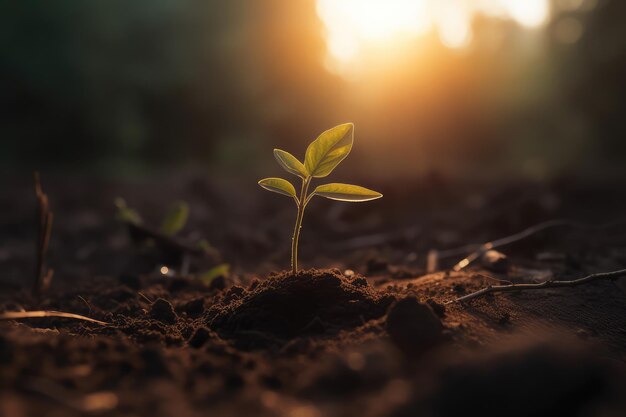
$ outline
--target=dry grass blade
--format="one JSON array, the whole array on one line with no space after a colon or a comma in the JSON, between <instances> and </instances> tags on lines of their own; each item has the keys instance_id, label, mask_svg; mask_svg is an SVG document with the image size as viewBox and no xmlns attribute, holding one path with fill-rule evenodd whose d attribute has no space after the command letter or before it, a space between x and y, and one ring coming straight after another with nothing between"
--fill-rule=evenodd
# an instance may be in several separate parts
<instances>
[{"instance_id":1,"label":"dry grass blade","mask_svg":"<svg viewBox=\"0 0 626 417\"><path fill-rule=\"evenodd\" d=\"M49 245L53 220L53 214L50 210L48 196L44 193L41 184L40 173L34 172L35 191L38 207L37 213L38 227L38 231L36 251L36 263L35 278L33 288L33 294L37 296L50 285L53 275L53 269L46 270L45 265L45 260Z\"/></svg>"},{"instance_id":2,"label":"dry grass blade","mask_svg":"<svg viewBox=\"0 0 626 417\"><path fill-rule=\"evenodd\" d=\"M61 318L66 318L80 320L89 322L94 323L105 326L109 325L109 323L76 314L63 312L53 311L24 311L22 312L6 312L0 314L0 320L14 320L30 318L48 318L52 317Z\"/></svg>"}]
</instances>

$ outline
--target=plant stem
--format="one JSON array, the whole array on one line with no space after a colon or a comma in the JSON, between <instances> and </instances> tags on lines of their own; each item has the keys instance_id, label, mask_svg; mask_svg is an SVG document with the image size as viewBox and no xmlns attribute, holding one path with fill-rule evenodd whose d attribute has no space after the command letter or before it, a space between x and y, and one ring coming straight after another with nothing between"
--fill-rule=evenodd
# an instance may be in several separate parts
<instances>
[{"instance_id":1,"label":"plant stem","mask_svg":"<svg viewBox=\"0 0 626 417\"><path fill-rule=\"evenodd\" d=\"M302 222L306 203L307 192L311 180L310 176L309 178L303 179L300 196L298 203L298 211L293 235L292 240L292 254L291 259L292 273L295 274L298 272L298 246L299 238L302 226Z\"/></svg>"}]
</instances>

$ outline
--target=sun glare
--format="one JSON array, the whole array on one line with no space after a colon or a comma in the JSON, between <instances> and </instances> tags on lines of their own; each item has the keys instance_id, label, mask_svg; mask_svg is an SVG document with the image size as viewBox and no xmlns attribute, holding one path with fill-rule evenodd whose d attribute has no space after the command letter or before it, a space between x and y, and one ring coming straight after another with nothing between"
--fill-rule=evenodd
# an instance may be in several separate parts
<instances>
[{"instance_id":1,"label":"sun glare","mask_svg":"<svg viewBox=\"0 0 626 417\"><path fill-rule=\"evenodd\" d=\"M462 48L468 46L472 39L472 22L475 16L482 15L511 20L524 27L531 28L540 27L547 22L550 16L550 7L549 0L317 0L317 11L326 29L326 38L329 56L328 62L331 67L344 67L358 58L373 47L392 46L394 42L415 38L434 29L441 43L450 48Z\"/></svg>"}]
</instances>

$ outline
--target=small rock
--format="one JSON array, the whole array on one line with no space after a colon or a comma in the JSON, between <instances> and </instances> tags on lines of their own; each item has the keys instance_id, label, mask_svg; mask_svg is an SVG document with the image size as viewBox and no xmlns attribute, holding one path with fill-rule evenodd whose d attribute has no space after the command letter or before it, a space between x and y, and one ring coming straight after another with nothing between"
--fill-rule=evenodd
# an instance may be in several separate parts
<instances>
[{"instance_id":1,"label":"small rock","mask_svg":"<svg viewBox=\"0 0 626 417\"><path fill-rule=\"evenodd\" d=\"M246 290L242 287L238 286L234 286L230 288L227 295L232 296L241 296L245 291Z\"/></svg>"},{"instance_id":2,"label":"small rock","mask_svg":"<svg viewBox=\"0 0 626 417\"><path fill-rule=\"evenodd\" d=\"M183 311L185 311L188 315L192 317L196 317L202 314L204 310L204 298L200 297L190 301L186 303L183 307Z\"/></svg>"},{"instance_id":3,"label":"small rock","mask_svg":"<svg viewBox=\"0 0 626 417\"><path fill-rule=\"evenodd\" d=\"M362 277L355 277L351 282L352 285L359 287L367 287L369 284L366 278Z\"/></svg>"},{"instance_id":4,"label":"small rock","mask_svg":"<svg viewBox=\"0 0 626 417\"><path fill-rule=\"evenodd\" d=\"M504 254L498 251L494 250L489 250L482 255L481 259L481 263L483 267L493 272L502 273L507 273L509 266L509 262L508 257Z\"/></svg>"},{"instance_id":5,"label":"small rock","mask_svg":"<svg viewBox=\"0 0 626 417\"><path fill-rule=\"evenodd\" d=\"M200 327L195 331L189 340L189 346L196 348L200 348L211 338L211 334L210 330L204 327Z\"/></svg>"},{"instance_id":6,"label":"small rock","mask_svg":"<svg viewBox=\"0 0 626 417\"><path fill-rule=\"evenodd\" d=\"M387 316L386 325L386 329L393 343L403 352L408 356L417 356L441 342L443 338L443 325L432 309L428 304L420 303L416 297L410 296L395 302L390 308Z\"/></svg>"},{"instance_id":7,"label":"small rock","mask_svg":"<svg viewBox=\"0 0 626 417\"><path fill-rule=\"evenodd\" d=\"M432 299L428 299L426 302L431 308L436 315L442 319L445 315L445 307L443 304L439 303Z\"/></svg>"},{"instance_id":8,"label":"small rock","mask_svg":"<svg viewBox=\"0 0 626 417\"><path fill-rule=\"evenodd\" d=\"M159 298L152 305L149 312L150 317L161 322L169 324L174 324L177 320L177 316L171 303L163 299Z\"/></svg>"},{"instance_id":9,"label":"small rock","mask_svg":"<svg viewBox=\"0 0 626 417\"><path fill-rule=\"evenodd\" d=\"M222 275L215 277L211 282L209 286L209 290L222 290L226 288L226 278Z\"/></svg>"},{"instance_id":10,"label":"small rock","mask_svg":"<svg viewBox=\"0 0 626 417\"><path fill-rule=\"evenodd\" d=\"M452 289L455 293L460 294L465 294L466 290L464 285L462 284L458 284L458 283L453 285Z\"/></svg>"}]
</instances>

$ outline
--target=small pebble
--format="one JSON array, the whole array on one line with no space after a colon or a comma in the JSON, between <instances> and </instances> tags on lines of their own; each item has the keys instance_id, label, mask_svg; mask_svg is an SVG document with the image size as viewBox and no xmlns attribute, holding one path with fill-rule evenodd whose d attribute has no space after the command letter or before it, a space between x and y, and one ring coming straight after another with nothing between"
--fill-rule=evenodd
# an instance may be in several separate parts
<instances>
[{"instance_id":1,"label":"small pebble","mask_svg":"<svg viewBox=\"0 0 626 417\"><path fill-rule=\"evenodd\" d=\"M200 327L195 331L189 340L189 346L195 348L199 348L206 344L206 342L211 338L211 331L204 327Z\"/></svg>"},{"instance_id":2,"label":"small pebble","mask_svg":"<svg viewBox=\"0 0 626 417\"><path fill-rule=\"evenodd\" d=\"M177 316L171 303L166 300L159 298L152 305L149 312L150 317L163 323L170 324L174 324L177 320Z\"/></svg>"}]
</instances>

